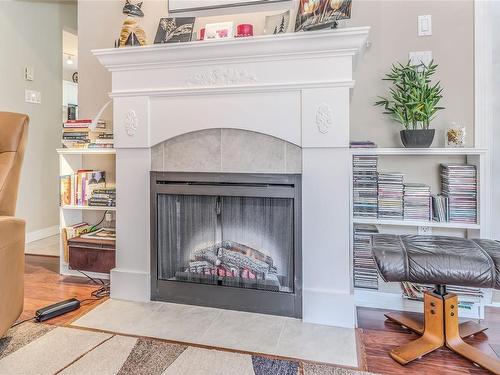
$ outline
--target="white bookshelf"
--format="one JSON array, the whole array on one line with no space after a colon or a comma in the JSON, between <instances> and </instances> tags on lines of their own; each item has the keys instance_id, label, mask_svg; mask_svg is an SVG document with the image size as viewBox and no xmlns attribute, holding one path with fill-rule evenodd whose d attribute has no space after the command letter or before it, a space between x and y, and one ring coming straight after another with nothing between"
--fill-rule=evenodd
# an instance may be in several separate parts
<instances>
[{"instance_id":1,"label":"white bookshelf","mask_svg":"<svg viewBox=\"0 0 500 375\"><path fill-rule=\"evenodd\" d=\"M62 148L56 150L59 158L59 176L72 174L81 169L91 169L104 170L106 173L106 182L115 185L116 156L116 150L111 148L101 149L74 149ZM116 207L103 207L72 205L60 206L60 229L84 221L93 224L99 222L106 211L116 212ZM80 272L69 269L68 263L65 262L62 240L60 242L60 274L70 276L83 276ZM108 279L110 275L90 272L84 272L94 278Z\"/></svg>"},{"instance_id":2,"label":"white bookshelf","mask_svg":"<svg viewBox=\"0 0 500 375\"><path fill-rule=\"evenodd\" d=\"M417 221L354 217L352 210L352 174L351 178L351 226L351 258L353 253L353 242L354 224L371 224L376 226L380 233L409 234L417 234L421 231L430 231L434 234L439 234L471 238L487 237L487 231L482 224L485 220L484 215L485 207L488 203L489 191L488 184L483 181L485 174L487 150L483 149L471 148L367 148L361 149L351 149L351 155L378 155L378 171L401 172L405 175L405 182L422 182L430 185L433 193L439 193L439 163L466 163L475 165L477 169L478 192L477 223L458 223L427 221ZM354 291L356 306L417 312L422 312L423 302L403 298L398 283L386 283L379 278L379 290L374 290L356 287ZM461 308L461 317L480 319L484 319L484 307L492 304L492 291L484 289L484 298L470 297L462 297L461 300L476 303L471 310Z\"/></svg>"}]
</instances>

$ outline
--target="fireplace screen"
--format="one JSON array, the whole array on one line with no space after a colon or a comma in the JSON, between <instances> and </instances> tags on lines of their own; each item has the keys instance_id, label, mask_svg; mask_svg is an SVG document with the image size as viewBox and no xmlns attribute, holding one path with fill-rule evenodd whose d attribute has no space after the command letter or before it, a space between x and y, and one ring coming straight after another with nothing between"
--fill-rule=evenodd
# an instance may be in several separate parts
<instances>
[{"instance_id":1,"label":"fireplace screen","mask_svg":"<svg viewBox=\"0 0 500 375\"><path fill-rule=\"evenodd\" d=\"M158 279L244 288L290 293L294 293L294 200L289 198L193 195L157 194L157 233Z\"/></svg>"}]
</instances>

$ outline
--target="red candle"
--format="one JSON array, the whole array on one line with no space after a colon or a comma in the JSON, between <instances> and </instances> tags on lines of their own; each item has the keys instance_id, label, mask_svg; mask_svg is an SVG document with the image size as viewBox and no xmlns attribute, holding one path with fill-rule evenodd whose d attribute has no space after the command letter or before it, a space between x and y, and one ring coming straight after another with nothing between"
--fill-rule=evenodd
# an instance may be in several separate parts
<instances>
[{"instance_id":1,"label":"red candle","mask_svg":"<svg viewBox=\"0 0 500 375\"><path fill-rule=\"evenodd\" d=\"M237 37L244 37L253 36L253 25L251 24L241 24L237 26Z\"/></svg>"},{"instance_id":2,"label":"red candle","mask_svg":"<svg viewBox=\"0 0 500 375\"><path fill-rule=\"evenodd\" d=\"M198 40L204 40L205 34L205 28L201 28L203 29L200 29L199 33L200 35Z\"/></svg>"}]
</instances>

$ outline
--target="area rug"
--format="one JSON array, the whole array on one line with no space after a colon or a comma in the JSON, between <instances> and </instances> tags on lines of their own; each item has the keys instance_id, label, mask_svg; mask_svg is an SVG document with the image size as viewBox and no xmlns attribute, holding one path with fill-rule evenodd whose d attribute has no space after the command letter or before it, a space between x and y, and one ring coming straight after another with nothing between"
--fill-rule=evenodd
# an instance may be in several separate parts
<instances>
[{"instance_id":1,"label":"area rug","mask_svg":"<svg viewBox=\"0 0 500 375\"><path fill-rule=\"evenodd\" d=\"M8 331L5 337L0 340L0 374L17 375L52 375L56 374L73 375L95 374L104 375L112 374L127 375L215 375L225 374L260 375L354 375L367 373L321 364L315 364L263 356L253 355L221 350L176 344L156 339L120 335L66 327L56 327L38 323L25 323Z\"/></svg>"}]
</instances>

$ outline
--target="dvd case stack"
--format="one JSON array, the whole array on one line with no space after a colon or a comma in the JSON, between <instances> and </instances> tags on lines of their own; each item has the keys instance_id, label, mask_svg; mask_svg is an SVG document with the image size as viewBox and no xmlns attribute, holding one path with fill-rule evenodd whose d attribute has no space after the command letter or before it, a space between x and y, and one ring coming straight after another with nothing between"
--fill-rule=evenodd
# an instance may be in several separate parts
<instances>
[{"instance_id":1,"label":"dvd case stack","mask_svg":"<svg viewBox=\"0 0 500 375\"><path fill-rule=\"evenodd\" d=\"M413 183L411 184L404 184L404 220L430 221L432 219L431 212L431 201L430 186L423 184Z\"/></svg>"},{"instance_id":2,"label":"dvd case stack","mask_svg":"<svg viewBox=\"0 0 500 375\"><path fill-rule=\"evenodd\" d=\"M441 172L442 192L448 199L448 217L450 222L461 223L477 223L477 176L476 167L473 165L441 164Z\"/></svg>"},{"instance_id":3,"label":"dvd case stack","mask_svg":"<svg viewBox=\"0 0 500 375\"><path fill-rule=\"evenodd\" d=\"M371 289L378 289L378 274L376 266L371 254L371 235L378 232L377 227L373 225L361 225L359 224L354 226L353 257L353 262L354 286L357 287Z\"/></svg>"},{"instance_id":4,"label":"dvd case stack","mask_svg":"<svg viewBox=\"0 0 500 375\"><path fill-rule=\"evenodd\" d=\"M377 218L377 169L378 157L375 155L357 155L353 157L353 217L370 218Z\"/></svg>"},{"instance_id":5,"label":"dvd case stack","mask_svg":"<svg viewBox=\"0 0 500 375\"><path fill-rule=\"evenodd\" d=\"M378 218L385 219L403 219L403 174L398 172L380 172L378 175Z\"/></svg>"}]
</instances>

